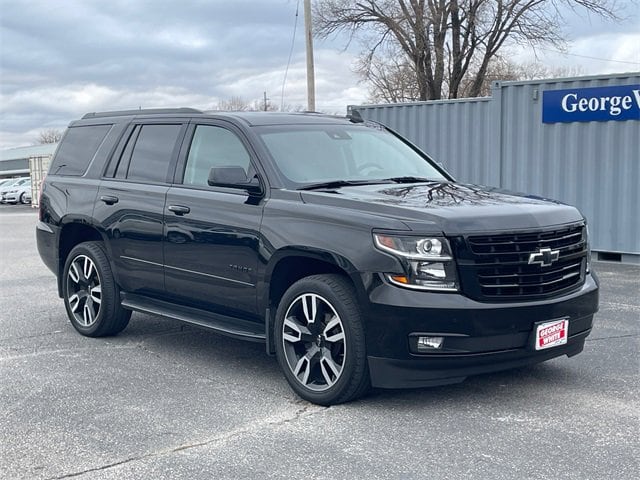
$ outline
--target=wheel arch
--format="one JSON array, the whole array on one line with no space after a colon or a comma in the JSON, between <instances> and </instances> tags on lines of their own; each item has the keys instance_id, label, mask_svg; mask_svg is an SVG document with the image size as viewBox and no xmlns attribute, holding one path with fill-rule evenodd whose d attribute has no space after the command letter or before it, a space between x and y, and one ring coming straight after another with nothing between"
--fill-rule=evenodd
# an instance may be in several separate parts
<instances>
[{"instance_id":1,"label":"wheel arch","mask_svg":"<svg viewBox=\"0 0 640 480\"><path fill-rule=\"evenodd\" d=\"M58 248L58 269L57 282L59 296L62 297L62 280L64 267L68 256L75 246L81 243L89 241L97 241L104 242L105 239L96 227L82 220L68 220L63 224L59 235Z\"/></svg>"},{"instance_id":2,"label":"wheel arch","mask_svg":"<svg viewBox=\"0 0 640 480\"><path fill-rule=\"evenodd\" d=\"M274 351L272 332L275 313L280 300L288 288L300 279L313 275L322 274L337 274L343 276L354 286L358 297L364 293L364 286L356 268L348 259L334 252L298 247L288 247L276 252L271 258L265 271L265 286L261 300L260 310L266 312L265 319L265 329L267 336L267 352L273 355Z\"/></svg>"}]
</instances>

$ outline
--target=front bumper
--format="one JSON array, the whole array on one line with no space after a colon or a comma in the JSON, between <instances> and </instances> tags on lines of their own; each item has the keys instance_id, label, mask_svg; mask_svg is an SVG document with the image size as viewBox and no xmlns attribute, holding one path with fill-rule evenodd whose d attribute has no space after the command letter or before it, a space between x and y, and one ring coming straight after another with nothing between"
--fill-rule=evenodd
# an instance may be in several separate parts
<instances>
[{"instance_id":1,"label":"front bumper","mask_svg":"<svg viewBox=\"0 0 640 480\"><path fill-rule=\"evenodd\" d=\"M595 276L589 275L580 289L564 296L541 301L517 303L480 303L459 294L444 294L409 291L380 282L368 289L368 310L366 314L366 327L368 359L372 385L381 388L404 388L440 385L463 381L467 376L503 370L541 362L563 355L572 356L581 352L592 327L594 314L598 308L598 284ZM564 345L536 351L533 346L533 334L536 323L560 318L569 318L568 342ZM417 334L444 337L443 349L424 354L412 353L409 347L410 339Z\"/></svg>"}]
</instances>

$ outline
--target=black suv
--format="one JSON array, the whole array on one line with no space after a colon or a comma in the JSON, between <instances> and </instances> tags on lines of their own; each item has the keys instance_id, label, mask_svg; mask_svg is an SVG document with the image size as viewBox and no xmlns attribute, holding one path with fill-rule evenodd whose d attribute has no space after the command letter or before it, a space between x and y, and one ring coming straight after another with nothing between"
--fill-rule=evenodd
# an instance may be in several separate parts
<instances>
[{"instance_id":1,"label":"black suv","mask_svg":"<svg viewBox=\"0 0 640 480\"><path fill-rule=\"evenodd\" d=\"M314 114L206 113L191 109L91 113L70 124L53 159L42 189L37 236L39 255L58 278L58 290L73 326L84 336L114 335L126 328L132 311L158 314L243 339L265 343L267 352L276 354L288 383L304 399L328 406L361 396L368 387L397 388L460 383L466 376L530 364L582 351L598 306L598 283L590 268L586 223L576 208L541 198L459 183L414 146L380 124Z\"/></svg>"}]
</instances>

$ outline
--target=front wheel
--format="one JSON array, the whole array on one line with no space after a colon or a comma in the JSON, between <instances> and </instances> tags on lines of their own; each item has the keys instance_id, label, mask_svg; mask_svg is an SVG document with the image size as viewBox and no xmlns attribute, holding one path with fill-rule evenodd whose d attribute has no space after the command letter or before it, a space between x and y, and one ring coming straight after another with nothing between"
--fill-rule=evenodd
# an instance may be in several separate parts
<instances>
[{"instance_id":1,"label":"front wheel","mask_svg":"<svg viewBox=\"0 0 640 480\"><path fill-rule=\"evenodd\" d=\"M71 251L65 263L62 280L63 294L66 310L73 327L84 336L97 337L117 334L127 326L131 315L131 311L123 309L120 304L119 291L115 282L107 256L101 243L97 242L87 242L78 245Z\"/></svg>"},{"instance_id":2,"label":"front wheel","mask_svg":"<svg viewBox=\"0 0 640 480\"><path fill-rule=\"evenodd\" d=\"M341 275L315 275L298 280L285 293L277 309L275 327L275 344L277 357L288 383L299 396L308 401L322 405L333 405L353 400L365 393L370 384L366 353L364 329L353 286Z\"/></svg>"}]
</instances>

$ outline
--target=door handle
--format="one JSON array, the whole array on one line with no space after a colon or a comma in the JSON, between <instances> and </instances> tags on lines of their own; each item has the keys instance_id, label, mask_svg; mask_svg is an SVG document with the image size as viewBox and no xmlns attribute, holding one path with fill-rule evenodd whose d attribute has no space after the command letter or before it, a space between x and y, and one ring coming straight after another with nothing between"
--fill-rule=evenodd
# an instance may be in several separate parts
<instances>
[{"instance_id":1,"label":"door handle","mask_svg":"<svg viewBox=\"0 0 640 480\"><path fill-rule=\"evenodd\" d=\"M170 205L167 209L177 215L181 216L190 213L190 208L185 206L177 205Z\"/></svg>"},{"instance_id":2,"label":"door handle","mask_svg":"<svg viewBox=\"0 0 640 480\"><path fill-rule=\"evenodd\" d=\"M105 195L104 195L100 197L100 199L101 201L108 205L112 205L119 202L119 198L115 196Z\"/></svg>"}]
</instances>

